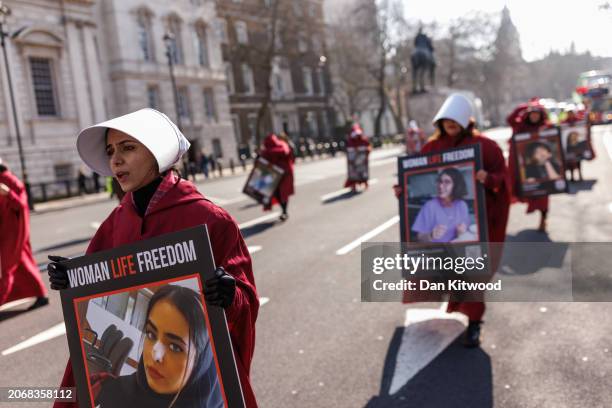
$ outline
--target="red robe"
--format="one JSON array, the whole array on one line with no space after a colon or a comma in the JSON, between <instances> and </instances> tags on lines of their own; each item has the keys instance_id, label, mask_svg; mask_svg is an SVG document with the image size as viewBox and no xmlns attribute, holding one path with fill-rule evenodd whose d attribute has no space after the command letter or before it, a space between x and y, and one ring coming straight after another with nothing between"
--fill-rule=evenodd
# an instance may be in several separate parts
<instances>
[{"instance_id":1,"label":"red robe","mask_svg":"<svg viewBox=\"0 0 612 408\"><path fill-rule=\"evenodd\" d=\"M372 148L370 143L367 137L362 134L353 137L349 135L346 145L347 148L351 147L355 148L362 147L368 147L368 155ZM361 184L365 184L366 188L368 186L368 182L357 181L353 181L348 179L345 182L344 187L353 187Z\"/></svg>"},{"instance_id":2,"label":"red robe","mask_svg":"<svg viewBox=\"0 0 612 408\"><path fill-rule=\"evenodd\" d=\"M528 203L527 214L537 210L544 211L548 211L549 203L549 199L548 195L537 197L523 198L519 197L519 189L518 184L519 180L516 179L516 152L511 139L509 145L508 167L510 178L510 189L514 202L519 201ZM507 122L511 127L514 134L526 132L533 132L552 127L552 125L547 120L543 120L540 125L530 125L526 120L529 113L527 109L534 107L540 110L543 118L547 118L547 113L544 107L534 102L519 105L507 118Z\"/></svg>"},{"instance_id":3,"label":"red robe","mask_svg":"<svg viewBox=\"0 0 612 408\"><path fill-rule=\"evenodd\" d=\"M7 170L0 174L0 183L7 185L10 190L6 196L0 194L0 255L0 305L9 302L30 297L43 297L48 294L33 256L30 242L29 211L27 196L23 183L12 173Z\"/></svg>"},{"instance_id":4,"label":"red robe","mask_svg":"<svg viewBox=\"0 0 612 408\"><path fill-rule=\"evenodd\" d=\"M255 323L259 308L250 255L235 220L224 210L203 197L190 181L180 180L166 193L154 207L149 209L144 219L137 214L132 201L132 194L128 193L99 228L89 245L87 254L104 250L203 224L207 225L215 263L223 268L236 279L236 291L233 303L226 311L229 330L247 408L258 407L250 382L249 375L255 342ZM61 386L75 386L71 364L69 360ZM78 406L74 403L56 403L53 408L73 408Z\"/></svg>"},{"instance_id":5,"label":"red robe","mask_svg":"<svg viewBox=\"0 0 612 408\"><path fill-rule=\"evenodd\" d=\"M488 237L488 242L504 242L509 214L510 200L509 178L503 154L496 142L483 135L477 135L456 140L447 136L441 136L431 140L423 146L421 153L429 153L464 146L479 144L481 150L483 165L482 169L488 173L484 184L487 215ZM450 300L446 312L458 311L467 315L470 321L481 321L485 310L485 302L458 302ZM492 270L496 270L501 260L502 250L501 245L490 249Z\"/></svg>"},{"instance_id":6,"label":"red robe","mask_svg":"<svg viewBox=\"0 0 612 408\"><path fill-rule=\"evenodd\" d=\"M284 141L274 134L269 134L264 141L264 148L260 153L261 157L267 160L271 163L281 168L285 171L277 189L280 196L281 201L287 203L290 196L294 194L294 177L293 166L295 159L291 147ZM273 204L278 203L276 192L270 204L263 207L266 211L271 209Z\"/></svg>"}]
</instances>

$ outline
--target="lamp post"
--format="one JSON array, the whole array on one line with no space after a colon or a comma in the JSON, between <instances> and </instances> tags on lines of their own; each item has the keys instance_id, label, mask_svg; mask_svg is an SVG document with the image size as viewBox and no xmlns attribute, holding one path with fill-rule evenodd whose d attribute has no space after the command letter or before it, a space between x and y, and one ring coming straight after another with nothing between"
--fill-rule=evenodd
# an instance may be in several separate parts
<instances>
[{"instance_id":1,"label":"lamp post","mask_svg":"<svg viewBox=\"0 0 612 408\"><path fill-rule=\"evenodd\" d=\"M32 209L33 207L30 188L23 150L16 105L9 66L6 48L6 37L14 38L21 30L11 36L9 32L5 31L6 20L9 15L11 15L11 10L7 5L0 1L0 46L2 47L9 91L15 128L23 182L25 186L29 208Z\"/></svg>"},{"instance_id":2,"label":"lamp post","mask_svg":"<svg viewBox=\"0 0 612 408\"><path fill-rule=\"evenodd\" d=\"M179 107L179 99L178 90L176 83L174 71L175 43L175 38L172 33L166 32L163 37L163 40L166 47L166 53L168 64L171 83L173 91L173 95L176 115L177 125L180 131L182 132L181 113ZM185 155L183 158L183 177L188 179L188 166L186 162Z\"/></svg>"}]
</instances>

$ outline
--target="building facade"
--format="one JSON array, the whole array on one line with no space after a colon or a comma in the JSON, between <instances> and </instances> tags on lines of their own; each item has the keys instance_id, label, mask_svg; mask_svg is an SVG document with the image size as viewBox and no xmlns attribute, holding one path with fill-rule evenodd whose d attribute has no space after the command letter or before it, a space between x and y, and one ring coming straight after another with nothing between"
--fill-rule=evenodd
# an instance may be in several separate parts
<instances>
[{"instance_id":1,"label":"building facade","mask_svg":"<svg viewBox=\"0 0 612 408\"><path fill-rule=\"evenodd\" d=\"M16 104L17 122L20 130L28 176L34 195L40 197L40 183L49 183L47 194L62 188L61 181L74 179L82 165L76 150L76 136L80 129L95 123L145 107L154 107L180 123L185 134L192 142L191 154L193 158L203 149L223 162L237 157L236 140L229 108L226 73L215 23L217 19L214 0L183 0L170 2L159 0L9 0L3 2L12 10L4 25L12 36L5 43ZM21 176L15 124L9 93L8 77L3 60L0 66L0 155L17 175ZM173 60L177 91L176 109L166 52L169 47ZM170 38L164 42L165 33L170 33Z\"/></svg>"},{"instance_id":2,"label":"building facade","mask_svg":"<svg viewBox=\"0 0 612 408\"><path fill-rule=\"evenodd\" d=\"M285 131L296 143L300 139L327 140L332 137L335 120L334 111L330 107L329 100L332 90L327 59L322 0L217 0L218 27L227 77L232 119L242 151L252 151L256 144L255 138L259 109L270 87L269 110L262 119L263 133ZM279 2L277 10L273 11L276 2ZM270 32L275 26L275 33Z\"/></svg>"}]
</instances>

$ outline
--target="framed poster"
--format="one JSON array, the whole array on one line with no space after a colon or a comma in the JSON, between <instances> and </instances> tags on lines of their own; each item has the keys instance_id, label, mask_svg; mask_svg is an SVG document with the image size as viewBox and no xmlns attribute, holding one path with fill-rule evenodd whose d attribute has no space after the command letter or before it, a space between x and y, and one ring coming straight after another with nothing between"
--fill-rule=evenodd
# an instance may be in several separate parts
<instances>
[{"instance_id":1,"label":"framed poster","mask_svg":"<svg viewBox=\"0 0 612 408\"><path fill-rule=\"evenodd\" d=\"M214 276L215 265L206 227L200 226L73 259L67 262L70 287L61 291L62 305L79 406L91 408L153 406L245 407L244 400L236 366L224 310L218 307L206 305L203 292L204 282Z\"/></svg>"},{"instance_id":2,"label":"framed poster","mask_svg":"<svg viewBox=\"0 0 612 408\"><path fill-rule=\"evenodd\" d=\"M369 178L369 151L368 146L361 146L357 147L346 147L348 171L348 180L356 182L366 182Z\"/></svg>"},{"instance_id":3,"label":"framed poster","mask_svg":"<svg viewBox=\"0 0 612 408\"><path fill-rule=\"evenodd\" d=\"M272 164L267 160L259 156L255 161L253 168L249 176L243 189L243 193L251 197L260 203L265 205L270 203L273 195L279 184L284 174L284 169Z\"/></svg>"},{"instance_id":4,"label":"framed poster","mask_svg":"<svg viewBox=\"0 0 612 408\"><path fill-rule=\"evenodd\" d=\"M559 128L556 127L542 130L538 132L513 134L512 139L515 150L516 169L517 173L516 178L519 182L519 193L521 197L529 197L563 193L567 192L568 184L565 178L565 159L561 141Z\"/></svg>"},{"instance_id":5,"label":"framed poster","mask_svg":"<svg viewBox=\"0 0 612 408\"><path fill-rule=\"evenodd\" d=\"M594 157L590 137L590 129L585 120L572 125L564 124L560 126L561 138L566 164L582 160L592 160Z\"/></svg>"}]
</instances>

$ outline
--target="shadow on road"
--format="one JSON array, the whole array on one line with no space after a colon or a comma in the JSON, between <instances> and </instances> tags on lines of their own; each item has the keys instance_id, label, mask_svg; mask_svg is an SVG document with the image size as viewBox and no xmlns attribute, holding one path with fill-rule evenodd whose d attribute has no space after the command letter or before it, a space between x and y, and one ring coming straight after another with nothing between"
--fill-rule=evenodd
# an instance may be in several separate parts
<instances>
[{"instance_id":1,"label":"shadow on road","mask_svg":"<svg viewBox=\"0 0 612 408\"><path fill-rule=\"evenodd\" d=\"M426 366L414 376L393 395L389 394L393 377L404 328L397 328L391 341L385 362L381 384L380 395L373 397L364 408L460 408L469 407L488 408L493 407L493 394L492 373L490 357L480 348L472 349L466 349L461 345L460 336Z\"/></svg>"},{"instance_id":2,"label":"shadow on road","mask_svg":"<svg viewBox=\"0 0 612 408\"><path fill-rule=\"evenodd\" d=\"M349 199L353 197L361 194L361 192L355 191L349 191L342 194L322 201L322 204L330 204L335 202Z\"/></svg>"},{"instance_id":3,"label":"shadow on road","mask_svg":"<svg viewBox=\"0 0 612 408\"><path fill-rule=\"evenodd\" d=\"M561 268L569 248L569 244L552 241L547 233L543 233L536 230L524 230L515 235L507 235L502 260L498 269L498 273L509 275L524 275L533 274L545 268Z\"/></svg>"},{"instance_id":4,"label":"shadow on road","mask_svg":"<svg viewBox=\"0 0 612 408\"><path fill-rule=\"evenodd\" d=\"M574 195L581 191L588 191L592 190L594 186L597 182L597 180L582 180L584 181L573 182L569 182L569 189L568 193Z\"/></svg>"},{"instance_id":5,"label":"shadow on road","mask_svg":"<svg viewBox=\"0 0 612 408\"><path fill-rule=\"evenodd\" d=\"M0 322L16 317L17 317L28 312L30 310L24 309L20 310L13 310L0 312Z\"/></svg>"},{"instance_id":6,"label":"shadow on road","mask_svg":"<svg viewBox=\"0 0 612 408\"><path fill-rule=\"evenodd\" d=\"M274 226L279 221L274 221L266 222L257 224L250 227L245 228L241 229L242 236L246 239L247 238L261 233Z\"/></svg>"},{"instance_id":7,"label":"shadow on road","mask_svg":"<svg viewBox=\"0 0 612 408\"><path fill-rule=\"evenodd\" d=\"M262 204L255 202L251 202L249 203L244 205L238 208L241 210L249 209L252 208L257 207L262 205Z\"/></svg>"}]
</instances>

